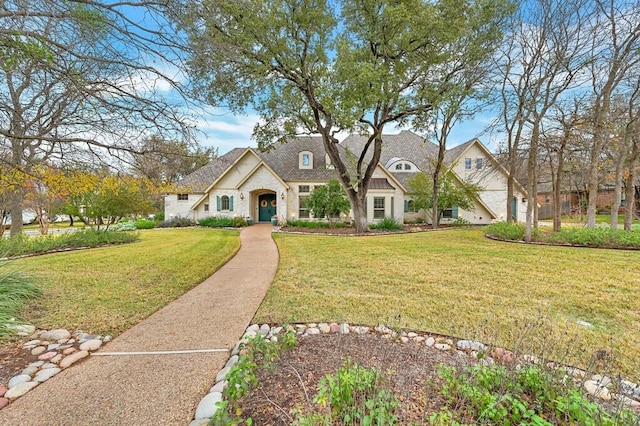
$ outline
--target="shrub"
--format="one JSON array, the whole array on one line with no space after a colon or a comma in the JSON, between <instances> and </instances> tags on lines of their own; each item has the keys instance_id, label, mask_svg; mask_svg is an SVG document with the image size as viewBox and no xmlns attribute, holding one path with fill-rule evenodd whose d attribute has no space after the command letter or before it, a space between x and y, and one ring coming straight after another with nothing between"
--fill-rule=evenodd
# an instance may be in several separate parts
<instances>
[{"instance_id":1,"label":"shrub","mask_svg":"<svg viewBox=\"0 0 640 426\"><path fill-rule=\"evenodd\" d=\"M245 219L241 217L230 217L218 216L216 217L209 217L199 220L198 222L200 226L209 227L219 228L224 227L242 227L248 225Z\"/></svg>"},{"instance_id":2,"label":"shrub","mask_svg":"<svg viewBox=\"0 0 640 426\"><path fill-rule=\"evenodd\" d=\"M138 228L136 228L136 224L134 222L126 221L122 221L117 224L116 225L111 227L110 230L115 231L134 231Z\"/></svg>"},{"instance_id":3,"label":"shrub","mask_svg":"<svg viewBox=\"0 0 640 426\"><path fill-rule=\"evenodd\" d=\"M28 277L15 270L9 269L4 262L0 265L0 339L13 334L16 331L11 327L19 322L16 319L26 302L41 295L43 291L32 282L31 278Z\"/></svg>"},{"instance_id":4,"label":"shrub","mask_svg":"<svg viewBox=\"0 0 640 426\"><path fill-rule=\"evenodd\" d=\"M236 418L237 406L237 400L248 393L257 383L256 371L260 368L272 368L282 352L292 348L298 343L294 331L287 331L277 336L277 341L268 340L259 334L247 339L239 348L242 354L226 375L227 385L222 393L224 400L218 403L218 408L208 425L221 426L240 424L240 420ZM246 424L252 424L251 419L247 419Z\"/></svg>"},{"instance_id":5,"label":"shrub","mask_svg":"<svg viewBox=\"0 0 640 426\"><path fill-rule=\"evenodd\" d=\"M544 370L540 367L529 365L513 370L497 365L488 366L479 364L459 370L454 367L439 366L438 375L443 382L441 392L447 402L448 407L430 416L430 423L439 425L454 424L458 421L472 422L479 424L564 425L637 425L638 418L629 411L623 410L612 413L605 411L603 407L589 400L579 392L577 385L553 370Z\"/></svg>"},{"instance_id":6,"label":"shrub","mask_svg":"<svg viewBox=\"0 0 640 426\"><path fill-rule=\"evenodd\" d=\"M286 222L286 226L291 227L299 227L313 229L324 228L328 228L329 226L328 222L318 221L314 221L294 220L289 220Z\"/></svg>"},{"instance_id":7,"label":"shrub","mask_svg":"<svg viewBox=\"0 0 640 426\"><path fill-rule=\"evenodd\" d=\"M486 234L499 239L519 241L524 239L525 228L524 224L516 223L501 222L497 222L487 226L485 230Z\"/></svg>"},{"instance_id":8,"label":"shrub","mask_svg":"<svg viewBox=\"0 0 640 426\"><path fill-rule=\"evenodd\" d=\"M188 218L176 217L169 220L166 220L157 224L156 223L156 227L161 228L186 227L195 226L196 224L194 221Z\"/></svg>"},{"instance_id":9,"label":"shrub","mask_svg":"<svg viewBox=\"0 0 640 426\"><path fill-rule=\"evenodd\" d=\"M317 407L330 407L330 417L315 411L306 415L297 412L297 421L293 424L302 425L331 425L335 424L354 425L395 425L398 417L393 413L399 406L399 402L396 396L388 389L381 385L381 377L377 370L366 368L357 364L352 364L348 359L343 366L334 374L326 375L319 383L319 390L313 401Z\"/></svg>"},{"instance_id":10,"label":"shrub","mask_svg":"<svg viewBox=\"0 0 640 426\"><path fill-rule=\"evenodd\" d=\"M90 228L86 228L78 231L59 235L48 235L33 237L28 237L24 235L12 238L0 239L0 253L6 257L11 257L32 254L40 254L52 251L76 248L95 247L105 245L120 244L134 242L139 240L139 234L131 232L116 232L101 230Z\"/></svg>"},{"instance_id":11,"label":"shrub","mask_svg":"<svg viewBox=\"0 0 640 426\"><path fill-rule=\"evenodd\" d=\"M452 222L451 223L452 226L467 226L471 225L471 222L461 217L459 217Z\"/></svg>"},{"instance_id":12,"label":"shrub","mask_svg":"<svg viewBox=\"0 0 640 426\"><path fill-rule=\"evenodd\" d=\"M134 222L135 228L138 229L152 229L156 226L156 222L152 220L139 219Z\"/></svg>"},{"instance_id":13,"label":"shrub","mask_svg":"<svg viewBox=\"0 0 640 426\"><path fill-rule=\"evenodd\" d=\"M374 229L385 230L389 231L402 230L403 226L397 222L399 221L392 217L384 217L380 222L369 225L370 229Z\"/></svg>"}]
</instances>

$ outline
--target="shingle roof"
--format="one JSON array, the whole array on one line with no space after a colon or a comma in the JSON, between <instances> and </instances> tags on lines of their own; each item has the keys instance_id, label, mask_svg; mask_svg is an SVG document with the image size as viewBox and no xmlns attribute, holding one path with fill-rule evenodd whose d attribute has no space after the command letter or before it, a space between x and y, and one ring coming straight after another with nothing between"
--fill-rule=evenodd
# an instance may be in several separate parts
<instances>
[{"instance_id":1,"label":"shingle roof","mask_svg":"<svg viewBox=\"0 0 640 426\"><path fill-rule=\"evenodd\" d=\"M277 146L270 152L253 151L284 181L314 182L321 181L327 181L337 177L335 170L326 168L326 155L321 136L303 136L292 139L288 142ZM432 161L437 155L438 146L411 131L403 130L397 135L383 135L383 142L380 163L389 165L395 161L405 160L413 163L422 171L428 173L432 166ZM246 148L235 148L212 162L184 178L178 183L179 187L188 188L190 192L202 192L225 172L246 150ZM344 156L344 150L349 150L355 153L361 152L367 140L367 136L355 135L350 135L340 144L339 148ZM445 161L448 165L457 158L474 140L464 143L445 152ZM305 151L313 153L313 169L300 169L299 164L299 153ZM408 179L416 173L406 172L396 172L389 170L398 181L406 187Z\"/></svg>"},{"instance_id":2,"label":"shingle roof","mask_svg":"<svg viewBox=\"0 0 640 426\"><path fill-rule=\"evenodd\" d=\"M223 172L229 168L246 150L246 148L235 148L225 154L214 159L206 165L186 176L177 183L177 186L187 192L194 193L204 192L213 182L221 176Z\"/></svg>"},{"instance_id":3,"label":"shingle roof","mask_svg":"<svg viewBox=\"0 0 640 426\"><path fill-rule=\"evenodd\" d=\"M277 146L272 151L265 153L255 151L265 163L284 181L327 181L336 177L336 172L332 169L327 169L326 165L324 145L320 136L306 136L293 139L286 143ZM299 153L304 151L313 153L313 169L299 169Z\"/></svg>"}]
</instances>

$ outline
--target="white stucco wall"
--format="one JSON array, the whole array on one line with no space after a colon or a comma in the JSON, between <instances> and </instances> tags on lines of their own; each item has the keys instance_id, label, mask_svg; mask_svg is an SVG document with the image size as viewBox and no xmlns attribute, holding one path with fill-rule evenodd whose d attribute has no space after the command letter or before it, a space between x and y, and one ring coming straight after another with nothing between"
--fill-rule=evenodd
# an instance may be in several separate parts
<instances>
[{"instance_id":1,"label":"white stucco wall","mask_svg":"<svg viewBox=\"0 0 640 426\"><path fill-rule=\"evenodd\" d=\"M195 202L203 196L203 193L190 193L188 196L188 200L177 200L177 194L173 194L165 195L164 200L164 204L165 220L170 220L176 217L193 218L191 208Z\"/></svg>"},{"instance_id":2,"label":"white stucco wall","mask_svg":"<svg viewBox=\"0 0 640 426\"><path fill-rule=\"evenodd\" d=\"M250 178L243 182L238 191L243 193L245 197L239 204L239 214L245 217L251 217L256 221L259 216L259 206L257 202L257 198L260 193L273 192L276 194L277 210L277 215L280 221L286 220L288 213L288 206L289 198L286 186L267 168L262 166L252 174ZM281 194L286 194L283 201Z\"/></svg>"}]
</instances>

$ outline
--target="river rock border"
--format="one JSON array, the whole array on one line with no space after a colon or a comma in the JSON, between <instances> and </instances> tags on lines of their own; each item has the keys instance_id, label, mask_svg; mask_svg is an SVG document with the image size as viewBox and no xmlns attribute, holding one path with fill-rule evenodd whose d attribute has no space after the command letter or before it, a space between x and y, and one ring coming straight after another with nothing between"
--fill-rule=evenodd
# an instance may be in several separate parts
<instances>
[{"instance_id":1,"label":"river rock border","mask_svg":"<svg viewBox=\"0 0 640 426\"><path fill-rule=\"evenodd\" d=\"M443 336L424 332L398 331L383 325L372 327L361 325L351 325L347 323L309 323L290 325L289 329L295 330L298 337L302 337L323 334L358 334L363 335L375 333L384 339L404 343L411 343L431 347L435 350L455 352L461 356L474 358L485 364L502 363L510 364L516 362L516 366L523 364L541 364L543 360L531 355L523 355L517 358L514 353L506 349L497 347L491 348L480 342ZM640 409L640 385L625 380L615 379L597 374L589 376L587 371L572 367L559 365L548 361L547 367L564 369L567 376L572 378L583 387L588 394L605 401L616 400L636 410ZM222 392L227 385L226 376L230 369L238 360L241 344L251 337L261 335L266 339L275 341L284 330L284 326L271 326L267 324L252 324L246 330L242 338L234 347L226 364L216 375L215 383L208 393L199 403L189 426L205 426L217 410L217 403L223 400ZM478 357L481 352L484 356Z\"/></svg>"},{"instance_id":2,"label":"river rock border","mask_svg":"<svg viewBox=\"0 0 640 426\"><path fill-rule=\"evenodd\" d=\"M32 325L14 326L18 334L32 339L22 345L22 351L30 351L31 355L37 356L38 360L27 365L21 372L10 379L7 384L0 384L0 410L6 406L42 383L58 374L62 370L70 367L101 347L103 343L110 342L112 336L91 335L78 330L71 332L65 329L38 330Z\"/></svg>"}]
</instances>

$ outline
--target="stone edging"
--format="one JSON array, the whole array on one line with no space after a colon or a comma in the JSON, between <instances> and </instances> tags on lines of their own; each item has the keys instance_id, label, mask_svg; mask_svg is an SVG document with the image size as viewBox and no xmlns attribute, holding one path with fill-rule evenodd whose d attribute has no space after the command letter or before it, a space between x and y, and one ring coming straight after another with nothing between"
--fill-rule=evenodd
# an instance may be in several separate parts
<instances>
[{"instance_id":1,"label":"stone edging","mask_svg":"<svg viewBox=\"0 0 640 426\"><path fill-rule=\"evenodd\" d=\"M72 333L65 329L43 330L36 331L36 327L29 325L14 326L19 335L28 336L32 339L22 346L22 350L29 350L31 354L38 357L38 361L33 362L24 368L21 372L10 379L6 386L0 384L0 409L1 409L39 385L80 360L87 357L92 352L111 340L111 336L90 335L78 330Z\"/></svg>"},{"instance_id":2,"label":"stone edging","mask_svg":"<svg viewBox=\"0 0 640 426\"><path fill-rule=\"evenodd\" d=\"M323 334L358 334L363 335L374 333L385 339L403 343L412 342L442 351L455 351L463 356L478 358L478 353L486 353L479 362L486 364L492 364L497 362L512 363L515 357L511 351L501 348L490 348L485 344L471 340L460 339L424 332L401 331L400 333L384 325L374 327L332 323L309 323L289 326L299 337ZM224 368L217 373L214 385L209 392L199 403L189 426L205 426L217 410L216 403L223 400L222 392L227 385L226 375L239 358L240 345L248 338L261 334L265 339L275 341L284 330L284 326L275 326L252 324L246 330L242 338L235 346ZM624 380L615 381L608 377L596 374L587 379L588 372L577 368L559 365L548 361L547 367L563 368L566 373L581 383L588 394L606 401L614 399L634 409L640 409L640 385ZM543 360L531 355L521 355L522 362L539 365ZM609 388L615 384L621 393L612 393Z\"/></svg>"}]
</instances>

